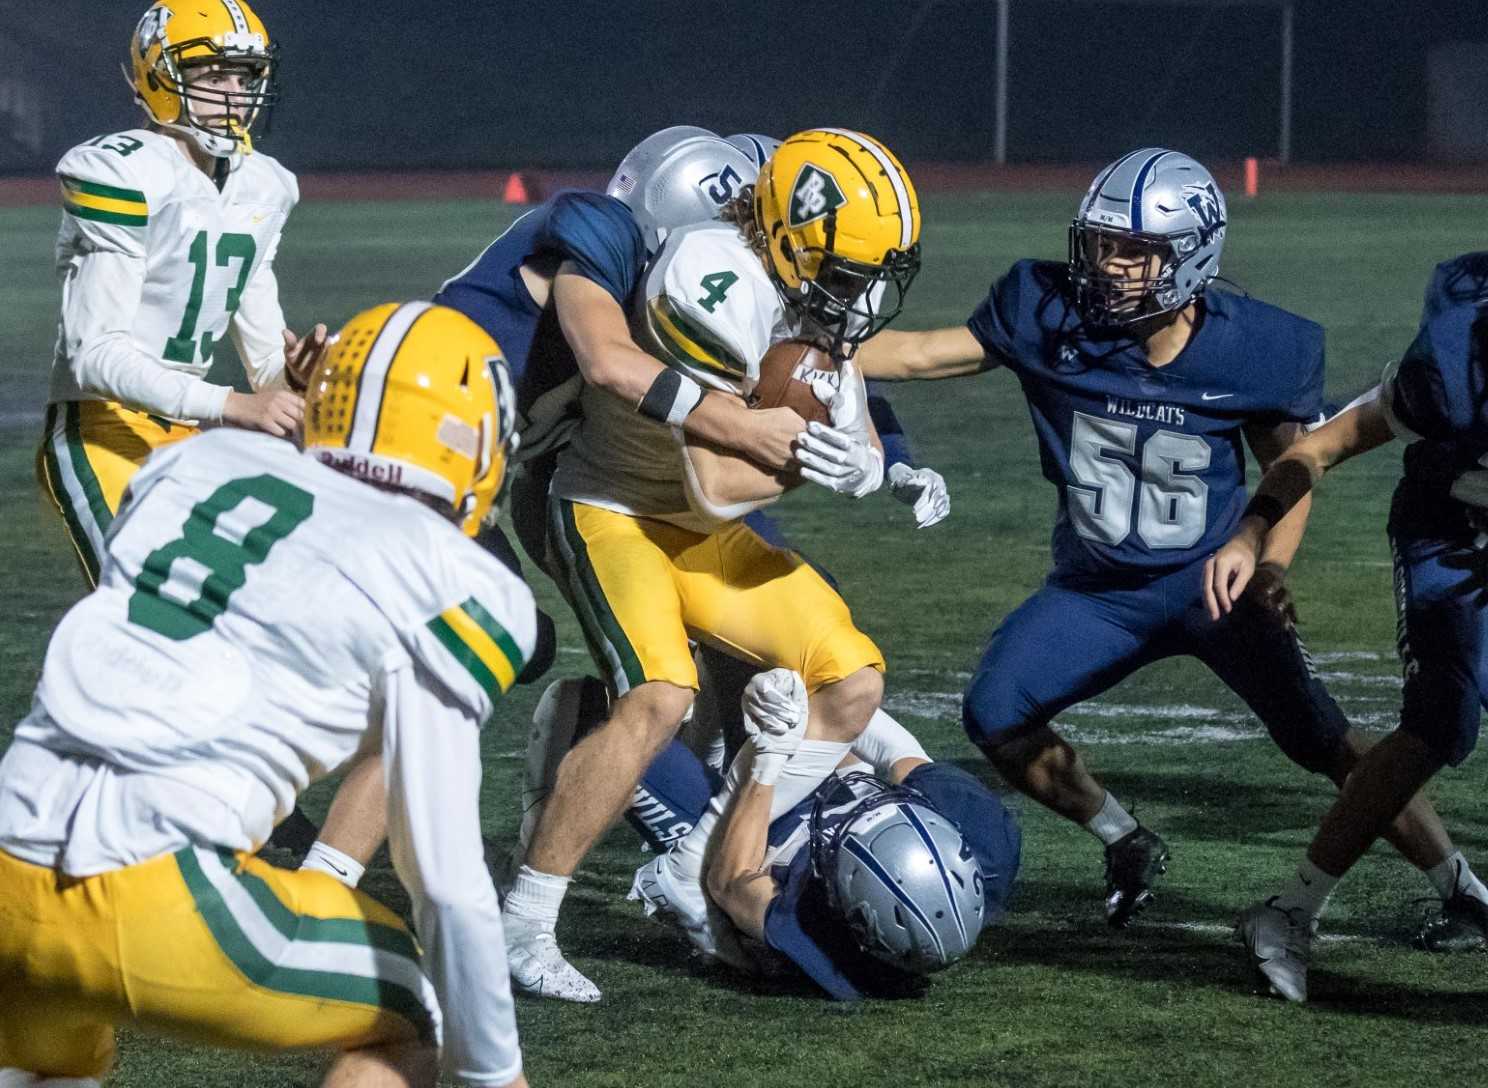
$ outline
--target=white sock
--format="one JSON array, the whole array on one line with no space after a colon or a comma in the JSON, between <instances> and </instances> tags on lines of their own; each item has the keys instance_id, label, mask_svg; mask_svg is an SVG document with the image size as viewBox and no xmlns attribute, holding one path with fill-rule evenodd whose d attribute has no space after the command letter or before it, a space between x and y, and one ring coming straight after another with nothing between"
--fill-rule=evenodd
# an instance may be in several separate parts
<instances>
[{"instance_id":1,"label":"white sock","mask_svg":"<svg viewBox=\"0 0 1488 1088\"><path fill-rule=\"evenodd\" d=\"M316 870L327 874L351 888L356 888L365 871L365 867L350 856L323 841L317 840L312 846L300 866L301 870Z\"/></svg>"},{"instance_id":2,"label":"white sock","mask_svg":"<svg viewBox=\"0 0 1488 1088\"><path fill-rule=\"evenodd\" d=\"M772 822L806 798L831 774L852 746L846 743L823 741L802 741L797 751L786 765L775 785L769 818ZM708 840L722 815L739 789L749 751L747 746L736 757L723 786L710 801L708 808L694 827L671 848L667 855L667 863L680 879L700 883Z\"/></svg>"},{"instance_id":3,"label":"white sock","mask_svg":"<svg viewBox=\"0 0 1488 1088\"><path fill-rule=\"evenodd\" d=\"M562 901L572 878L539 872L524 864L518 870L515 881L502 906L503 921L514 920L530 923L532 927L552 931L555 927Z\"/></svg>"},{"instance_id":4,"label":"white sock","mask_svg":"<svg viewBox=\"0 0 1488 1088\"><path fill-rule=\"evenodd\" d=\"M1488 903L1488 889L1473 872L1461 851L1457 850L1427 871L1427 875L1440 897L1445 900L1458 892Z\"/></svg>"},{"instance_id":5,"label":"white sock","mask_svg":"<svg viewBox=\"0 0 1488 1088\"><path fill-rule=\"evenodd\" d=\"M880 776L886 778L894 764L905 758L915 758L928 761L929 757L920 743L904 726L880 709L875 711L863 733L853 742L852 753L861 760L872 765Z\"/></svg>"},{"instance_id":6,"label":"white sock","mask_svg":"<svg viewBox=\"0 0 1488 1088\"><path fill-rule=\"evenodd\" d=\"M1298 867L1295 878L1275 899L1275 906L1283 911L1301 910L1307 919L1312 920L1319 918L1331 893L1341 878L1330 875L1320 869L1305 857Z\"/></svg>"},{"instance_id":7,"label":"white sock","mask_svg":"<svg viewBox=\"0 0 1488 1088\"><path fill-rule=\"evenodd\" d=\"M1101 808L1096 815L1084 824L1085 828L1108 846L1113 844L1137 829L1138 823L1111 794L1107 791Z\"/></svg>"}]
</instances>

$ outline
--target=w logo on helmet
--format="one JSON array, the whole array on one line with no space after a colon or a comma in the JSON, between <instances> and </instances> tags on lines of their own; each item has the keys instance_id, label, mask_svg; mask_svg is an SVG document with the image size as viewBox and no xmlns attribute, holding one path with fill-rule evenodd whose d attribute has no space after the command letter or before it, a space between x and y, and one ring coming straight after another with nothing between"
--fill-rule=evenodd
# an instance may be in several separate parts
<instances>
[{"instance_id":1,"label":"w logo on helmet","mask_svg":"<svg viewBox=\"0 0 1488 1088\"><path fill-rule=\"evenodd\" d=\"M792 229L798 228L827 215L847 203L847 198L832 175L813 164L808 163L803 165L794 183L787 218L787 226Z\"/></svg>"},{"instance_id":2,"label":"w logo on helmet","mask_svg":"<svg viewBox=\"0 0 1488 1088\"><path fill-rule=\"evenodd\" d=\"M1208 235L1218 228L1225 226L1224 212L1213 182L1202 185L1189 185L1184 187L1183 192L1185 200L1199 222L1203 232Z\"/></svg>"}]
</instances>

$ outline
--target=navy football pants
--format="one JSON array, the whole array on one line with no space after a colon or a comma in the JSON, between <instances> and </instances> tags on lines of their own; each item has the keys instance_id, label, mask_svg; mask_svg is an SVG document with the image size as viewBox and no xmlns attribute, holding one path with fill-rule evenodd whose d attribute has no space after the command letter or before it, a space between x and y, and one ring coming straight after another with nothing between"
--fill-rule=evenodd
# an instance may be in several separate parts
<instances>
[{"instance_id":1,"label":"navy football pants","mask_svg":"<svg viewBox=\"0 0 1488 1088\"><path fill-rule=\"evenodd\" d=\"M1202 600L1202 562L1143 583L1093 585L1090 580L1060 579L1057 573L998 626L965 693L962 722L972 741L987 750L1026 730L1047 724L1068 707L1096 696L1151 662L1183 654L1199 658L1247 703L1288 758L1309 770L1326 773L1332 766L1349 723L1319 678L1297 635L1245 600L1218 623L1209 619Z\"/></svg>"},{"instance_id":2,"label":"navy football pants","mask_svg":"<svg viewBox=\"0 0 1488 1088\"><path fill-rule=\"evenodd\" d=\"M1420 738L1449 765L1458 766L1476 746L1488 677L1488 553L1475 550L1466 541L1391 538L1394 556L1399 646L1405 677L1400 729Z\"/></svg>"}]
</instances>

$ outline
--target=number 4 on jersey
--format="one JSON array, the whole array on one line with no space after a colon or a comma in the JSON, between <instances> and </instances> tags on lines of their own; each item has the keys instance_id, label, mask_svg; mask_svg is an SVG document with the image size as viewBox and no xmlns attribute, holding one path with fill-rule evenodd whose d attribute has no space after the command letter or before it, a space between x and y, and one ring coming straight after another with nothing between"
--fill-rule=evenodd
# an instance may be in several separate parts
<instances>
[{"instance_id":1,"label":"number 4 on jersey","mask_svg":"<svg viewBox=\"0 0 1488 1088\"><path fill-rule=\"evenodd\" d=\"M702 276L701 285L708 293L697 301L709 314L713 313L717 305L725 299L727 291L739 278L735 272L725 270Z\"/></svg>"}]
</instances>

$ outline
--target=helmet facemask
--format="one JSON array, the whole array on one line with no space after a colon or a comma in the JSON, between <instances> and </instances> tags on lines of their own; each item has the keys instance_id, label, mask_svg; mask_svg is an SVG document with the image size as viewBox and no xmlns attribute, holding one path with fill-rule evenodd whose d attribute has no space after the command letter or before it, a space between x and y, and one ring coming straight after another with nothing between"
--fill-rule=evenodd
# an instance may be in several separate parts
<instances>
[{"instance_id":1,"label":"helmet facemask","mask_svg":"<svg viewBox=\"0 0 1488 1088\"><path fill-rule=\"evenodd\" d=\"M1149 234L1077 220L1072 223L1069 232L1069 274L1080 314L1087 323L1098 328L1121 329L1182 308L1198 294L1198 290L1185 294L1178 282L1179 269L1206 243L1197 230L1176 234Z\"/></svg>"},{"instance_id":2,"label":"helmet facemask","mask_svg":"<svg viewBox=\"0 0 1488 1088\"><path fill-rule=\"evenodd\" d=\"M802 250L791 253L802 282L794 294L796 308L830 340L832 355L840 355L882 330L901 312L908 289L920 270L920 250L917 242L907 250L891 250L881 265L852 260L825 250Z\"/></svg>"},{"instance_id":3,"label":"helmet facemask","mask_svg":"<svg viewBox=\"0 0 1488 1088\"><path fill-rule=\"evenodd\" d=\"M176 118L153 117L158 124L187 134L207 153L218 158L252 151L252 129L277 101L278 44L263 46L255 39L249 42L233 42L231 33L225 46L219 46L212 39L198 38L164 47L146 78L173 95L180 105ZM216 89L200 86L203 73L227 68L244 70L242 90ZM212 116L200 117L203 107L212 107Z\"/></svg>"}]
</instances>

